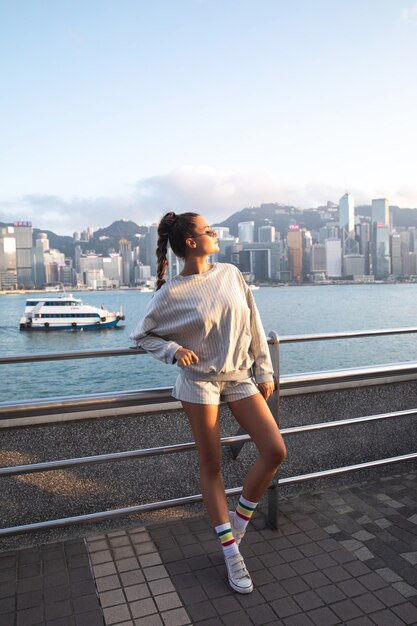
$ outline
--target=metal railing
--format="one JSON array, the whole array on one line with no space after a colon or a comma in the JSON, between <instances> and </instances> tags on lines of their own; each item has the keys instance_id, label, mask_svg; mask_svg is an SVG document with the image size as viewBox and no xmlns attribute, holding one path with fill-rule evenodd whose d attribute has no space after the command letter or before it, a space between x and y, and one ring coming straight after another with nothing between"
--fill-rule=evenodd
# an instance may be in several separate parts
<instances>
[{"instance_id":1,"label":"metal railing","mask_svg":"<svg viewBox=\"0 0 417 626\"><path fill-rule=\"evenodd\" d=\"M268 341L275 374L276 391L268 402L275 418L279 422L279 400L280 392L299 389L302 393L307 388L335 389L344 384L357 386L359 381L391 382L395 380L417 379L417 363L408 363L326 372L318 372L279 377L279 348L281 343L366 337L417 332L417 328L404 328L382 330L285 337L279 338L275 332L271 332ZM85 410L92 407L131 406L135 403L150 404L164 400L176 401L169 395L172 388L164 388L120 393L36 401L31 403L0 403L0 419L20 415L37 414L41 411ZM0 468L0 476L14 476L31 473L50 471L71 467L136 458L142 458L193 450L197 447L193 441L174 445L38 463ZM0 536L16 534L74 524L113 518L119 516L183 505L202 501L202 494L194 495L133 506L0 529ZM268 494L268 519L272 527L278 528L278 493L280 484L286 485L360 470L376 466L387 465L417 459L417 453L403 455L281 479L276 476L270 486ZM412 409L331 422L281 429L283 436L296 434L411 416L417 414L417 409ZM20 355L13 357L0 357L0 364L64 359L91 358L138 354L144 354L144 350L132 349L111 350L34 355ZM250 440L250 436L239 432L236 436L221 438L221 445L231 445L235 457L243 445ZM225 490L228 496L241 493L242 486Z\"/></svg>"}]
</instances>

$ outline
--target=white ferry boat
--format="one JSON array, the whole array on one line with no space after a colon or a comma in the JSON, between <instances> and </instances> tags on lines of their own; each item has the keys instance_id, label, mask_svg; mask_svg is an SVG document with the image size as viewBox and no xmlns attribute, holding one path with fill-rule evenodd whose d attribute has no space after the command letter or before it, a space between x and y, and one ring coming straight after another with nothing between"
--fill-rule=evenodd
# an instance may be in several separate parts
<instances>
[{"instance_id":1,"label":"white ferry boat","mask_svg":"<svg viewBox=\"0 0 417 626\"><path fill-rule=\"evenodd\" d=\"M65 295L59 297L49 298L32 297L27 299L24 314L20 321L20 330L60 330L64 329L75 330L95 330L114 327L118 324L120 320L124 320L125 316L121 312L110 312L102 306L101 308L83 304L81 300L74 298L72 294Z\"/></svg>"}]
</instances>

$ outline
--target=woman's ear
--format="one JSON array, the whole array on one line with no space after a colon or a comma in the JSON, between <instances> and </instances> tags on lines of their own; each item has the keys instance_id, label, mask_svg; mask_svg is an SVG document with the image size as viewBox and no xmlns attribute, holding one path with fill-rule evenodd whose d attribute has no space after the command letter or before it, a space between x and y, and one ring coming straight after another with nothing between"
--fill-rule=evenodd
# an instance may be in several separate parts
<instances>
[{"instance_id":1,"label":"woman's ear","mask_svg":"<svg viewBox=\"0 0 417 626\"><path fill-rule=\"evenodd\" d=\"M185 242L187 246L191 248L195 248L196 247L196 243L193 238L189 237L191 238L187 238Z\"/></svg>"}]
</instances>

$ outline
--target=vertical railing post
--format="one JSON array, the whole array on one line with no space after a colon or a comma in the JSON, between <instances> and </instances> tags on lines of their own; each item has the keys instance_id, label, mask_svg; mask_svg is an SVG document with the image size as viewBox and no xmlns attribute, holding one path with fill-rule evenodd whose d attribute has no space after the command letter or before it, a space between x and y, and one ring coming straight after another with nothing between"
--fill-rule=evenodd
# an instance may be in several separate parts
<instances>
[{"instance_id":1,"label":"vertical railing post","mask_svg":"<svg viewBox=\"0 0 417 626\"><path fill-rule=\"evenodd\" d=\"M279 427L280 424L280 376L279 378L280 366L279 335L274 331L269 332L269 347L273 368L274 375L275 391L268 400L268 404L275 419ZM272 480L268 493L268 523L273 528L278 530L279 520L278 522L279 512L279 496L278 471Z\"/></svg>"}]
</instances>

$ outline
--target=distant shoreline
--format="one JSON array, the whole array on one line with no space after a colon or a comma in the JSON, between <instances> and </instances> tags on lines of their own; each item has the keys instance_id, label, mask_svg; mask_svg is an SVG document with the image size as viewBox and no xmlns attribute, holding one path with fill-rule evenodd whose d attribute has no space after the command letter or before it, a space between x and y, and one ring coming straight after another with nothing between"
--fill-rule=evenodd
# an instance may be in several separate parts
<instances>
[{"instance_id":1,"label":"distant shoreline","mask_svg":"<svg viewBox=\"0 0 417 626\"><path fill-rule=\"evenodd\" d=\"M335 281L329 281L314 283L309 282L297 283L274 283L270 284L260 283L255 285L260 288L284 288L305 287L340 286L380 285L417 284L417 280L386 280L364 281L351 281L337 280ZM143 291L137 287L107 288L100 288L96 289L69 287L64 291L68 292L87 293L93 293L133 291L148 293L154 293L154 291ZM36 289L20 289L16 290L0 290L0 296L13 295L50 294L52 298L56 294L63 294L64 290Z\"/></svg>"}]
</instances>

